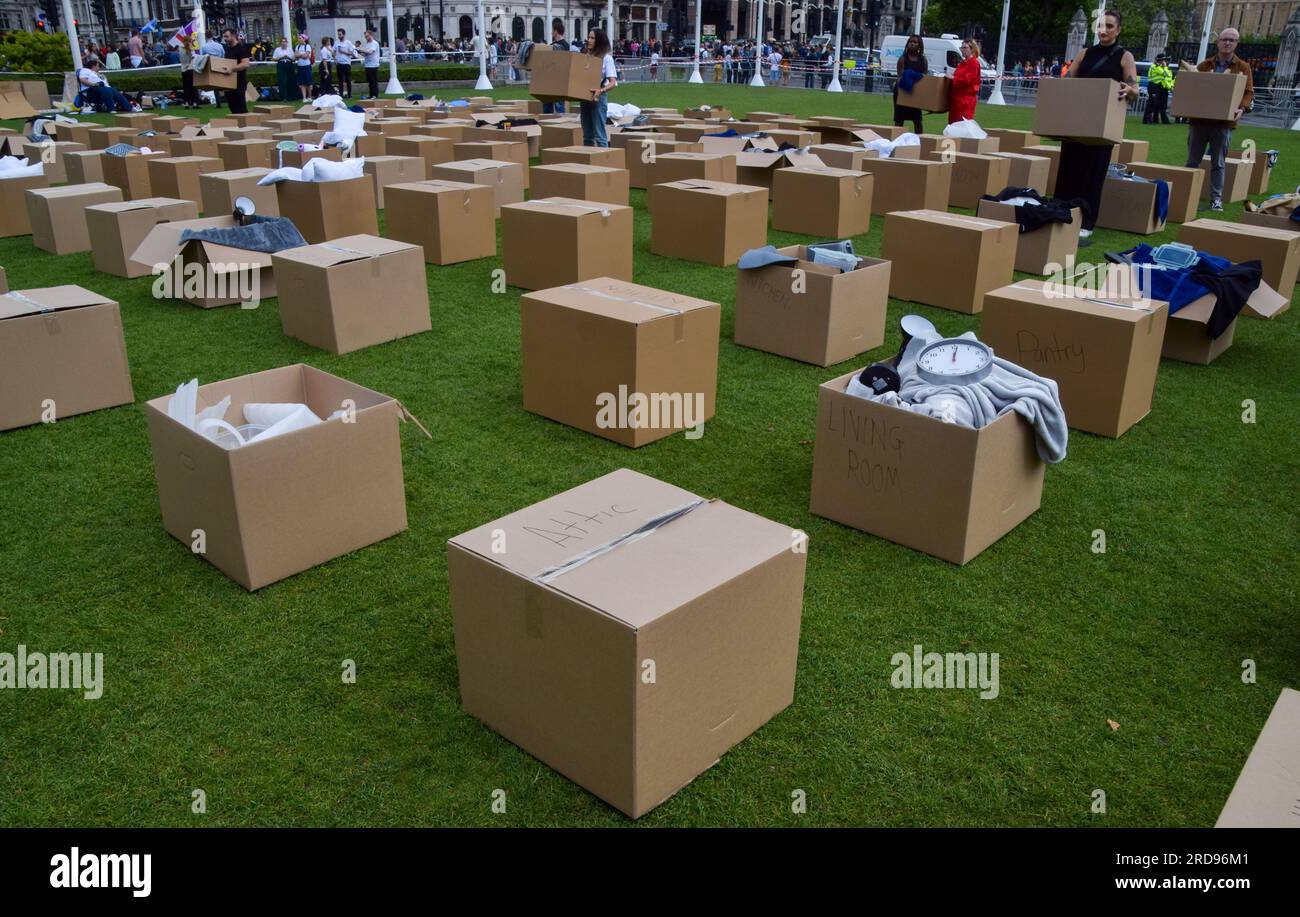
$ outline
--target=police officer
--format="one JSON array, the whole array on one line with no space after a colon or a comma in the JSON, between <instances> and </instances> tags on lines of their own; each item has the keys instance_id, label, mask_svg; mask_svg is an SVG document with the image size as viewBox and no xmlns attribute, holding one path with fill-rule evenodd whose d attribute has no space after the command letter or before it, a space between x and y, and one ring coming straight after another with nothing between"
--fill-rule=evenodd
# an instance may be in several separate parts
<instances>
[{"instance_id":1,"label":"police officer","mask_svg":"<svg viewBox=\"0 0 1300 917\"><path fill-rule=\"evenodd\" d=\"M1165 54L1160 54L1148 72L1148 93L1147 104L1142 123L1158 123L1167 124L1171 123L1166 110L1170 91L1174 83L1174 77Z\"/></svg>"}]
</instances>

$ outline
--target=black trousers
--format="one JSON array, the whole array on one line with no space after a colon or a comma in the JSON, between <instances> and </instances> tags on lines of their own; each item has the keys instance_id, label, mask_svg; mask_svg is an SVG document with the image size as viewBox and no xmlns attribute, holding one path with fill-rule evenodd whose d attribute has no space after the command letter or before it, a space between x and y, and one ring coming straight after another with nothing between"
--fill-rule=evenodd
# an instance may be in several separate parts
<instances>
[{"instance_id":1,"label":"black trousers","mask_svg":"<svg viewBox=\"0 0 1300 917\"><path fill-rule=\"evenodd\" d=\"M329 62L322 61L319 66L319 88L320 94L332 94L334 90L332 85Z\"/></svg>"},{"instance_id":2,"label":"black trousers","mask_svg":"<svg viewBox=\"0 0 1300 917\"><path fill-rule=\"evenodd\" d=\"M353 91L351 73L351 64L336 63L337 78L340 96L351 97Z\"/></svg>"},{"instance_id":3,"label":"black trousers","mask_svg":"<svg viewBox=\"0 0 1300 917\"><path fill-rule=\"evenodd\" d=\"M379 67L366 67L365 70L369 91L370 98L375 98L379 97L378 81Z\"/></svg>"},{"instance_id":4,"label":"black trousers","mask_svg":"<svg viewBox=\"0 0 1300 917\"><path fill-rule=\"evenodd\" d=\"M910 120L913 125L913 132L919 135L923 132L922 117L923 113L920 109L907 106L901 106L897 104L897 89L894 89L894 111L893 120L895 126L903 126L904 122Z\"/></svg>"},{"instance_id":5,"label":"black trousers","mask_svg":"<svg viewBox=\"0 0 1300 917\"><path fill-rule=\"evenodd\" d=\"M1103 188L1113 148L1113 144L1087 144L1064 139L1061 143L1061 151L1056 184L1053 196L1063 199L1081 198L1087 205L1082 222L1084 229L1090 230L1094 228L1098 216Z\"/></svg>"},{"instance_id":6,"label":"black trousers","mask_svg":"<svg viewBox=\"0 0 1300 917\"><path fill-rule=\"evenodd\" d=\"M181 74L182 78L182 103L189 105L198 105L199 101L199 97L194 84L194 72L191 70L183 70Z\"/></svg>"},{"instance_id":7,"label":"black trousers","mask_svg":"<svg viewBox=\"0 0 1300 917\"><path fill-rule=\"evenodd\" d=\"M225 98L231 114L245 114L248 112L245 94L247 88L246 84L236 88L225 91Z\"/></svg>"},{"instance_id":8,"label":"black trousers","mask_svg":"<svg viewBox=\"0 0 1300 917\"><path fill-rule=\"evenodd\" d=\"M1167 88L1151 86L1149 90L1147 105L1143 120L1144 123L1170 123L1167 111L1169 92Z\"/></svg>"}]
</instances>

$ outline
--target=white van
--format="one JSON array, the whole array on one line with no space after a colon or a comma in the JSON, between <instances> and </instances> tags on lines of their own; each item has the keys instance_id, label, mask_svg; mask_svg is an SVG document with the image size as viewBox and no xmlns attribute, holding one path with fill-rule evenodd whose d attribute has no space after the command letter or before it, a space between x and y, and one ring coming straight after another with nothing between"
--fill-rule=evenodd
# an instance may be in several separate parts
<instances>
[{"instance_id":1,"label":"white van","mask_svg":"<svg viewBox=\"0 0 1300 917\"><path fill-rule=\"evenodd\" d=\"M963 41L957 36L952 34L945 34L939 37L923 37L924 53L931 74L951 76L961 59L960 47ZM897 72L898 63L903 54L909 35L891 35L884 38L880 49L882 70L886 74L893 74ZM996 69L981 59L981 75L990 79L996 75Z\"/></svg>"}]
</instances>

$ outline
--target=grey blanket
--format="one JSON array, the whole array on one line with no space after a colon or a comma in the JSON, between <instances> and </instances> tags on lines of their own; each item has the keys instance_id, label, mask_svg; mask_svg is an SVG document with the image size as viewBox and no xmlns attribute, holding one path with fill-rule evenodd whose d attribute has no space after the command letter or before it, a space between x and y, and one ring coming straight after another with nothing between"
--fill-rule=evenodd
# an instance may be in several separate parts
<instances>
[{"instance_id":1,"label":"grey blanket","mask_svg":"<svg viewBox=\"0 0 1300 917\"><path fill-rule=\"evenodd\" d=\"M180 242L198 240L246 250L271 253L304 246L308 244L291 220L285 218L253 215L247 225L227 228L189 229L183 230Z\"/></svg>"}]
</instances>

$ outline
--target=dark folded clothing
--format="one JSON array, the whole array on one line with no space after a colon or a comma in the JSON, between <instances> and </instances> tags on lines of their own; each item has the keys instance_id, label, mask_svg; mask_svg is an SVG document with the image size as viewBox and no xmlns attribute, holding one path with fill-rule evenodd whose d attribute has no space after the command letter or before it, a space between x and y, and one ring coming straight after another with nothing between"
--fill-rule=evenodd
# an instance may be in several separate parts
<instances>
[{"instance_id":1,"label":"dark folded clothing","mask_svg":"<svg viewBox=\"0 0 1300 917\"><path fill-rule=\"evenodd\" d=\"M253 215L246 225L226 228L184 229L180 242L199 240L234 248L267 253L274 253L288 249L306 246L307 242L293 223L288 218Z\"/></svg>"},{"instance_id":2,"label":"dark folded clothing","mask_svg":"<svg viewBox=\"0 0 1300 917\"><path fill-rule=\"evenodd\" d=\"M1087 208L1087 203L1080 199L1064 200L1039 194L1035 189L1008 187L996 195L983 195L980 199L1002 202L1019 198L1026 198L1037 201L1037 204L1014 204L1015 220L1019 227L1019 234L1033 231L1049 223L1072 223L1071 209L1078 207L1084 212Z\"/></svg>"}]
</instances>

